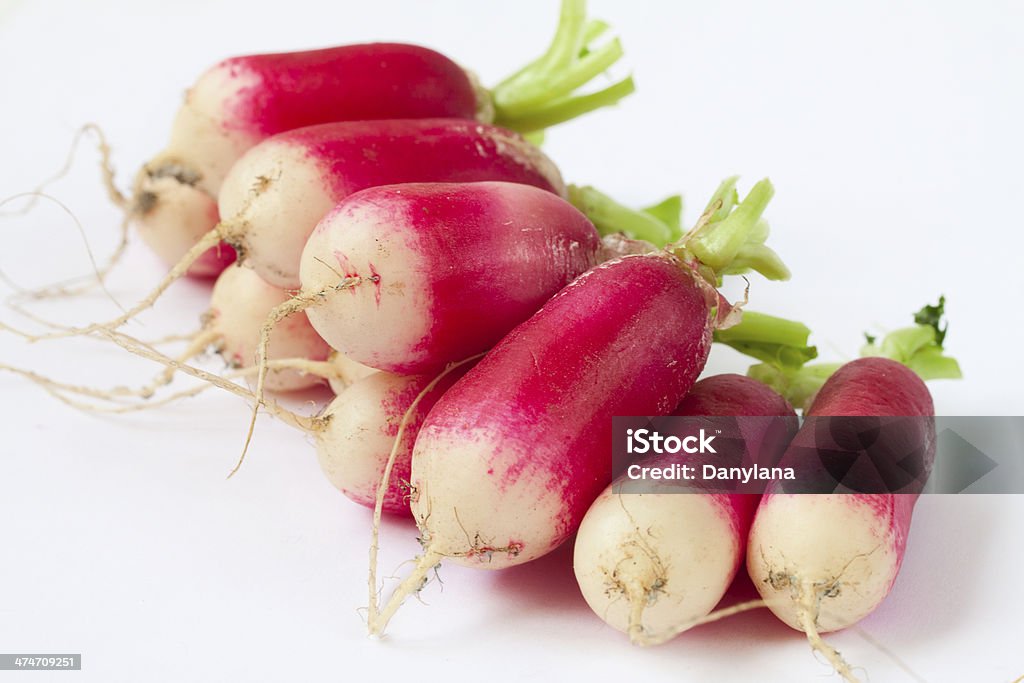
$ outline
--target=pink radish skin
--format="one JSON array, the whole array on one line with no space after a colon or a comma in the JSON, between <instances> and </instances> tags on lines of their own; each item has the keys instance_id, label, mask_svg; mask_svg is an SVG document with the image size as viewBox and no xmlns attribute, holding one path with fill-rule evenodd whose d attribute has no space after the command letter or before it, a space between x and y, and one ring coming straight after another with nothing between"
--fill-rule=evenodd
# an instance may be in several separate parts
<instances>
[{"instance_id":1,"label":"pink radish skin","mask_svg":"<svg viewBox=\"0 0 1024 683\"><path fill-rule=\"evenodd\" d=\"M305 310L312 324L326 341L351 359L372 367L403 374L429 372L489 349L510 330L530 316L567 283L598 263L603 253L601 239L593 225L577 209L554 194L531 186L500 181L464 184L413 184L376 187L359 192L345 199L320 222L303 251L300 272L302 283L300 296L330 289L343 277L364 279L358 286L321 296Z\"/></svg>"},{"instance_id":2,"label":"pink radish skin","mask_svg":"<svg viewBox=\"0 0 1024 683\"><path fill-rule=\"evenodd\" d=\"M779 278L788 273L778 257L762 244L766 235L759 220L774 191L769 180L760 180L740 202L733 177L721 184L697 226L664 251L624 256L598 265L569 283L531 317L513 329L437 402L422 427L413 451L411 506L424 548L413 569L382 606L376 573L379 544L379 514L375 514L370 555L368 627L371 634L381 634L406 597L420 590L431 570L446 558L470 567L499 569L527 562L552 551L576 531L587 509L612 478L612 418L617 415L668 415L691 388L706 362L715 326L732 315L712 284L728 268L747 267L740 254L747 243L763 256L755 267Z\"/></svg>"},{"instance_id":3,"label":"pink radish skin","mask_svg":"<svg viewBox=\"0 0 1024 683\"><path fill-rule=\"evenodd\" d=\"M786 399L773 390L759 382L743 375L725 373L698 381L672 414L680 416L734 416L793 417L791 426L795 429L798 424L795 411Z\"/></svg>"},{"instance_id":4,"label":"pink radish skin","mask_svg":"<svg viewBox=\"0 0 1024 683\"><path fill-rule=\"evenodd\" d=\"M374 507L378 488L397 435L400 423L411 405L432 380L433 376L401 376L383 372L375 372L351 384L331 402L317 423L318 427L314 432L319 463L329 481L353 501L370 508ZM429 411L444 393L469 367L449 373L422 397L413 412L409 414L384 501L384 512L411 518L409 495L410 462L414 440Z\"/></svg>"},{"instance_id":5,"label":"pink radish skin","mask_svg":"<svg viewBox=\"0 0 1024 683\"><path fill-rule=\"evenodd\" d=\"M798 495L768 491L760 503L750 535L747 558L748 572L771 611L796 630L827 632L849 627L871 613L890 591L902 562L916 494L860 494ZM806 415L813 416L929 416L935 415L932 399L922 380L905 366L885 358L862 358L842 366L822 387ZM934 429L913 435L928 458L934 454ZM794 440L794 446L813 438L806 426ZM800 457L787 454L784 463L801 468Z\"/></svg>"},{"instance_id":6,"label":"pink radish skin","mask_svg":"<svg viewBox=\"0 0 1024 683\"><path fill-rule=\"evenodd\" d=\"M575 541L574 570L580 589L590 608L608 624L629 635L636 644L655 644L679 633L689 623L710 613L732 583L745 555L746 539L759 496L748 494L700 494L680 492L694 483L663 480L646 493L617 492L613 486L606 488L590 508L582 522ZM673 414L684 416L739 416L738 425L751 449L758 448L769 428L784 425L789 438L796 433L798 423L795 411L784 398L759 382L739 375L718 375L697 382ZM781 455L788 438L779 441L774 460L769 454L761 454L758 461L769 466ZM720 455L686 456L686 462L699 467ZM664 465L680 459L678 455L654 457L643 464ZM758 419L743 422L743 417L782 417L784 424Z\"/></svg>"},{"instance_id":7,"label":"pink radish skin","mask_svg":"<svg viewBox=\"0 0 1024 683\"><path fill-rule=\"evenodd\" d=\"M562 196L566 190L556 167L541 151L518 135L493 126L452 119L424 119L334 123L287 132L267 140L250 150L233 166L223 184L219 198L220 216L227 217L222 236L239 250L243 260L270 283L283 288L300 288L299 267L303 247L319 221L342 200L357 191L381 185L418 182L468 182L496 180L532 185Z\"/></svg>"},{"instance_id":8,"label":"pink radish skin","mask_svg":"<svg viewBox=\"0 0 1024 683\"><path fill-rule=\"evenodd\" d=\"M187 275L197 279L208 279L215 278L229 266L235 263L237 259L237 253L234 248L222 242L216 246L211 248L201 255L189 270Z\"/></svg>"},{"instance_id":9,"label":"pink radish skin","mask_svg":"<svg viewBox=\"0 0 1024 683\"><path fill-rule=\"evenodd\" d=\"M301 127L334 121L442 117L473 119L480 113L485 119L490 116L489 94L479 89L467 73L451 60L435 51L412 45L376 43L298 52L244 56L224 60L202 75L188 93L174 121L168 147L143 167L136 179L134 215L141 236L169 265L177 262L219 220L215 198L229 169L247 150L271 135ZM193 265L190 275L216 276L225 264L211 257Z\"/></svg>"},{"instance_id":10,"label":"pink radish skin","mask_svg":"<svg viewBox=\"0 0 1024 683\"><path fill-rule=\"evenodd\" d=\"M182 276L195 259L222 240L236 248L241 264L249 266L269 284L285 289L300 289L299 270L303 247L321 219L345 197L368 187L407 182L473 182L497 180L531 185L564 196L565 186L552 162L521 136L500 128L451 119L346 122L309 127L272 137L250 150L233 167L219 192L222 221L198 241L145 298L113 320L30 337L35 340L87 334L107 329L115 329L153 305L172 283ZM311 292L274 315L286 316L329 292ZM351 283L340 273L331 290L347 289Z\"/></svg>"},{"instance_id":11,"label":"pink radish skin","mask_svg":"<svg viewBox=\"0 0 1024 683\"><path fill-rule=\"evenodd\" d=\"M626 257L593 268L556 295L543 308L507 336L437 403L421 430L413 455L412 481L415 492L411 506L430 554L473 567L498 569L526 562L552 551L574 532L590 504L611 479L611 418L616 415L663 415L669 413L692 385L707 358L711 336L709 300L693 274L672 257L658 254Z\"/></svg>"},{"instance_id":12,"label":"pink radish skin","mask_svg":"<svg viewBox=\"0 0 1024 683\"><path fill-rule=\"evenodd\" d=\"M291 298L288 293L265 282L249 269L233 267L222 272L213 287L210 307L204 318L204 329L200 336L208 339L231 367L245 368L254 366L262 326L268 314L276 307ZM304 314L298 313L285 320L274 329L271 335L268 356L270 360L298 358L313 361L324 361L332 351L312 327ZM266 387L273 391L291 391L310 387L323 381L318 376L289 369L271 369L267 374Z\"/></svg>"}]
</instances>

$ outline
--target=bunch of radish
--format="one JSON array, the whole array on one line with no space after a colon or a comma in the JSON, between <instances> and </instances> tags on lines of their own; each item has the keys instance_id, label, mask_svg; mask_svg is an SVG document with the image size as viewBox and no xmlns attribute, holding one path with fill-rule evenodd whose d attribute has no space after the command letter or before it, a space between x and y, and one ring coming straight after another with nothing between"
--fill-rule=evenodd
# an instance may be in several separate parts
<instances>
[{"instance_id":1,"label":"bunch of radish","mask_svg":"<svg viewBox=\"0 0 1024 683\"><path fill-rule=\"evenodd\" d=\"M851 626L872 611L889 591L900 567L916 493L800 495L772 483L763 496L677 481L630 493L612 462L614 416L675 416L712 421L744 447L728 456L744 460L758 450L762 462L814 469L815 419L836 416L917 418L913 441L926 474L934 447L933 402L922 380L960 376L957 363L943 354L942 302L919 312L912 327L867 342L862 358L843 365L817 363L804 325L744 310L718 291L725 277L752 272L783 281L790 272L769 245L764 212L775 190L765 178L741 198L735 177L722 181L694 226L684 231L678 195L641 211L624 207L594 188L568 185L538 144L544 129L618 101L634 90L628 76L592 93L578 91L622 57L619 40L600 41L608 26L586 18L584 0L563 0L558 30L546 53L491 89L442 54L414 45L379 43L225 59L202 75L186 95L166 147L139 171L125 206L130 224L171 269L147 296L112 320L32 334L0 322L0 327L32 340L91 335L159 363L158 375L136 388L107 391L65 383L1 364L79 407L87 397L118 413L196 395L195 389L155 398L181 372L247 399L253 408L246 449L261 407L310 436L325 476L343 494L374 511L368 587L370 633L381 635L401 606L442 562L496 570L537 559L575 537L574 570L584 599L603 620L641 646L662 642L702 623L763 605L807 637L843 677L854 679L848 663L819 634ZM201 326L173 356L120 330L185 275L215 279ZM413 517L424 551L383 603L376 574L382 514ZM747 374L699 378L715 341L761 360ZM278 396L324 383L336 394L312 416L281 405ZM763 599L715 610L744 566ZM227 368L220 374L197 368L195 360L212 348ZM649 468L672 461L664 454L638 463ZM721 456L693 457L698 466Z\"/></svg>"}]
</instances>

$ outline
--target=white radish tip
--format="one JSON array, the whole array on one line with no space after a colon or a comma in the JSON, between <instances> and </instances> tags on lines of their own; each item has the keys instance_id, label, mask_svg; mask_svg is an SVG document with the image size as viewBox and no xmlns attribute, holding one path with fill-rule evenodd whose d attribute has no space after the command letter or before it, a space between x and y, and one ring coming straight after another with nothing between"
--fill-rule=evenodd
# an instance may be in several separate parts
<instances>
[{"instance_id":1,"label":"white radish tip","mask_svg":"<svg viewBox=\"0 0 1024 683\"><path fill-rule=\"evenodd\" d=\"M180 166L174 165L155 170L148 167L141 172L137 181L131 210L133 220L143 241L166 263L174 264L181 260L191 247L217 224L218 214L216 201L204 191L195 186L196 178L185 171Z\"/></svg>"}]
</instances>

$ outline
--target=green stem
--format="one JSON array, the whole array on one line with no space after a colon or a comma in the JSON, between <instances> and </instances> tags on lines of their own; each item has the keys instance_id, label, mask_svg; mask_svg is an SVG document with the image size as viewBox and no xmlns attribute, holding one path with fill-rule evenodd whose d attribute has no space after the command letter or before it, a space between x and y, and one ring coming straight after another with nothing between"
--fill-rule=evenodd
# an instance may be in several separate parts
<instances>
[{"instance_id":1,"label":"green stem","mask_svg":"<svg viewBox=\"0 0 1024 683\"><path fill-rule=\"evenodd\" d=\"M620 40L616 38L597 50L584 56L573 66L551 77L544 82L534 82L532 88L524 89L518 94L518 98L510 102L496 104L504 114L510 118L520 117L524 114L551 101L567 96L605 71L620 59L624 53Z\"/></svg>"},{"instance_id":2,"label":"green stem","mask_svg":"<svg viewBox=\"0 0 1024 683\"><path fill-rule=\"evenodd\" d=\"M586 26L586 0L563 0L560 9L559 23L557 27L555 36L545 53L540 59L538 65L538 71L546 71L563 68L572 62L583 45L583 38Z\"/></svg>"},{"instance_id":3,"label":"green stem","mask_svg":"<svg viewBox=\"0 0 1024 683\"><path fill-rule=\"evenodd\" d=\"M768 225L761 217L774 193L774 188L767 178L756 183L745 198L737 203L736 176L722 182L714 194L697 225L671 248L684 260L697 260L720 280L723 275L741 273L753 270L772 280L789 279L789 271L776 253L763 244L769 235Z\"/></svg>"},{"instance_id":4,"label":"green stem","mask_svg":"<svg viewBox=\"0 0 1024 683\"><path fill-rule=\"evenodd\" d=\"M791 272L775 251L763 244L743 245L730 265L723 270L723 274L741 274L752 270L760 273L770 280L788 280L791 276Z\"/></svg>"},{"instance_id":5,"label":"green stem","mask_svg":"<svg viewBox=\"0 0 1024 683\"><path fill-rule=\"evenodd\" d=\"M499 83L491 92L496 124L522 132L531 131L559 123L597 108L613 104L634 90L632 79L625 79L590 96L573 96L574 92L607 70L623 56L621 41L614 39L598 47L591 44L608 31L608 25L601 21L586 19L586 0L562 0L559 23L553 40L543 55Z\"/></svg>"},{"instance_id":6,"label":"green stem","mask_svg":"<svg viewBox=\"0 0 1024 683\"><path fill-rule=\"evenodd\" d=\"M748 370L748 376L765 384L787 399L792 406L804 410L808 408L811 401L828 378L844 364L840 363L816 363L807 365L795 370L787 371L769 363L762 363L751 366Z\"/></svg>"},{"instance_id":7,"label":"green stem","mask_svg":"<svg viewBox=\"0 0 1024 683\"><path fill-rule=\"evenodd\" d=\"M569 189L569 201L590 219L601 235L621 233L632 239L639 239L647 241L659 247L666 245L675 238L678 228L674 229L671 223L659 218L658 213L666 214L666 205L682 207L681 198L670 198L653 207L654 211L636 210L625 206L592 187L571 185ZM675 223L678 227L678 218Z\"/></svg>"},{"instance_id":8,"label":"green stem","mask_svg":"<svg viewBox=\"0 0 1024 683\"><path fill-rule=\"evenodd\" d=\"M680 239L682 235L682 215L684 207L683 199L681 195L671 195L660 202L656 204L642 209L643 212L657 219L669 227L672 233L670 239L673 241Z\"/></svg>"},{"instance_id":9,"label":"green stem","mask_svg":"<svg viewBox=\"0 0 1024 683\"><path fill-rule=\"evenodd\" d=\"M608 31L611 27L606 22L599 20L589 20L583 28L583 43L584 47L581 53L586 50L586 46ZM517 71L505 78L495 89L522 78L522 74L529 71L538 71L550 68L546 61L547 53L522 67ZM556 32L556 36L552 42L552 46L555 42L564 41L571 41L571 38L563 34ZM563 25L563 21L560 17L559 32Z\"/></svg>"},{"instance_id":10,"label":"green stem","mask_svg":"<svg viewBox=\"0 0 1024 683\"><path fill-rule=\"evenodd\" d=\"M744 310L740 323L731 327L714 331L714 341L729 346L742 353L783 369L797 370L809 361L817 357L817 348L808 344L810 331L804 324L764 314Z\"/></svg>"},{"instance_id":11,"label":"green stem","mask_svg":"<svg viewBox=\"0 0 1024 683\"><path fill-rule=\"evenodd\" d=\"M583 44L585 47L605 33L611 28L609 24L601 20L589 20L584 28L583 37Z\"/></svg>"},{"instance_id":12,"label":"green stem","mask_svg":"<svg viewBox=\"0 0 1024 683\"><path fill-rule=\"evenodd\" d=\"M797 407L805 407L830 376L841 367L841 363L805 363L817 356L815 347L806 347L808 329L802 324L756 313L744 312L742 321L734 327L715 332L715 341L728 345L762 362L748 369L749 376L771 387ZM924 380L961 378L962 374L956 359L946 356L942 344L949 325L943 325L944 300L940 299L938 306L927 306L915 316L916 325L891 332L880 341L871 338L861 350L860 357L884 357L904 364ZM815 351L802 360L801 352Z\"/></svg>"},{"instance_id":13,"label":"green stem","mask_svg":"<svg viewBox=\"0 0 1024 683\"><path fill-rule=\"evenodd\" d=\"M497 118L497 124L524 134L541 130L573 119L600 108L613 105L635 91L635 84L631 75L601 90L583 95L575 95L552 101L525 114L516 117L506 116Z\"/></svg>"},{"instance_id":14,"label":"green stem","mask_svg":"<svg viewBox=\"0 0 1024 683\"><path fill-rule=\"evenodd\" d=\"M906 365L925 381L936 379L961 379L963 375L957 360L943 355L941 350L927 349L920 352L906 362Z\"/></svg>"},{"instance_id":15,"label":"green stem","mask_svg":"<svg viewBox=\"0 0 1024 683\"><path fill-rule=\"evenodd\" d=\"M715 331L715 340L725 343L736 342L757 342L777 344L783 344L796 347L806 347L810 333L810 329L802 323L751 311L745 311L740 323L729 328Z\"/></svg>"},{"instance_id":16,"label":"green stem","mask_svg":"<svg viewBox=\"0 0 1024 683\"><path fill-rule=\"evenodd\" d=\"M748 195L724 218L716 222L709 222L696 230L685 246L705 265L718 272L722 271L730 265L746 242L760 220L762 214L775 192L770 180L765 179L755 184Z\"/></svg>"},{"instance_id":17,"label":"green stem","mask_svg":"<svg viewBox=\"0 0 1024 683\"><path fill-rule=\"evenodd\" d=\"M709 200L703 213L708 216L708 222L712 223L720 221L727 217L739 200L736 188L739 178L738 174L725 179L720 184Z\"/></svg>"},{"instance_id":18,"label":"green stem","mask_svg":"<svg viewBox=\"0 0 1024 683\"><path fill-rule=\"evenodd\" d=\"M924 380L939 379L958 379L962 377L958 362L953 358L945 356L935 328L930 325L917 325L896 330L886 335L879 344L870 343L861 348L861 357L884 357L901 363L912 369Z\"/></svg>"}]
</instances>

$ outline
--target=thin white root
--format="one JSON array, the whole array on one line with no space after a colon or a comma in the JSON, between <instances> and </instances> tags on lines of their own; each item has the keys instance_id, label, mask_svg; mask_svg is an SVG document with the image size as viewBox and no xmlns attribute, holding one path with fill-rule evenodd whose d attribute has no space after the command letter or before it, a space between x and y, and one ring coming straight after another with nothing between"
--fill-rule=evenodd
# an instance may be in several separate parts
<instances>
[{"instance_id":1,"label":"thin white root","mask_svg":"<svg viewBox=\"0 0 1024 683\"><path fill-rule=\"evenodd\" d=\"M822 655L842 678L849 683L861 683L860 679L854 675L849 664L834 647L825 642L819 633L816 624L820 608L821 593L807 582L801 582L797 600L798 620L813 651Z\"/></svg>"},{"instance_id":2,"label":"thin white root","mask_svg":"<svg viewBox=\"0 0 1024 683\"><path fill-rule=\"evenodd\" d=\"M107 414L125 414L145 411L171 404L184 399L196 396L216 386L208 382L152 400L132 401L126 399L140 399L138 390L119 387L109 390L65 383L26 369L0 364L0 370L20 376L33 382L59 401L84 412ZM272 412L291 426L307 431L315 429L321 425L317 418L308 418L296 415L285 409L272 405ZM256 367L248 367L229 372L223 378L228 380L237 379L255 374ZM255 395L244 387L237 385L240 390L237 395L246 396L247 400L255 401ZM106 404L92 403L72 398L68 394L82 396L107 402ZM277 369L278 361L272 361L268 364L272 370ZM293 359L285 359L288 368ZM191 368L183 365L186 372Z\"/></svg>"},{"instance_id":3,"label":"thin white root","mask_svg":"<svg viewBox=\"0 0 1024 683\"><path fill-rule=\"evenodd\" d=\"M114 181L115 175L114 169L111 159L111 149L105 135L97 124L90 123L83 126L82 131L91 131L98 137L98 147L101 157L101 174L103 183L111 202L123 210L127 210L130 202L117 187Z\"/></svg>"},{"instance_id":4,"label":"thin white root","mask_svg":"<svg viewBox=\"0 0 1024 683\"><path fill-rule=\"evenodd\" d=\"M64 392L76 394L110 402L117 402L121 399L140 396L138 391L124 387L116 387L110 390L103 390L81 385L70 384L49 378L33 371L4 364L0 364L0 371L12 373L34 382L52 393L57 392Z\"/></svg>"},{"instance_id":5,"label":"thin white root","mask_svg":"<svg viewBox=\"0 0 1024 683\"><path fill-rule=\"evenodd\" d=\"M407 597L422 588L427 573L439 564L442 556L430 548L428 540L423 553L417 560L413 573L395 589L381 611L379 601L380 597L377 585L377 577L380 531L384 501L407 425L423 398L431 392L443 378L456 369L486 355L482 353L460 361L451 363L425 386L406 410L399 424L393 445L379 483L374 507L369 555L368 591L369 595L368 628L371 635L382 635L389 621Z\"/></svg>"},{"instance_id":6,"label":"thin white root","mask_svg":"<svg viewBox=\"0 0 1024 683\"><path fill-rule=\"evenodd\" d=\"M750 281L744 275L743 278L746 284L742 301L737 302L727 305L720 303L725 299L719 299L719 304L716 311L716 319L714 325L716 329L721 330L727 329L739 324L742 320L742 314L745 307L749 302Z\"/></svg>"},{"instance_id":7,"label":"thin white root","mask_svg":"<svg viewBox=\"0 0 1024 683\"><path fill-rule=\"evenodd\" d=\"M86 291L96 285L103 285L108 274L117 264L125 252L128 242L129 219L127 214L129 201L117 187L114 181L114 170L111 161L111 150L104 134L98 125L90 123L81 127L76 133L67 157L59 171L29 192L18 195L2 202L0 206L11 200L27 196L30 200L18 211L0 212L0 216L18 216L25 215L34 208L40 198L57 201L45 192L48 186L66 176L73 164L81 140L89 133L95 134L100 158L100 166L102 182L111 202L127 213L120 224L120 238L117 246L102 267L98 267L87 241L86 245L93 269L93 274L80 276L33 289L15 288L22 297L35 300L75 295ZM86 233L78 226L84 240Z\"/></svg>"},{"instance_id":8,"label":"thin white root","mask_svg":"<svg viewBox=\"0 0 1024 683\"><path fill-rule=\"evenodd\" d=\"M183 364L202 353L217 340L220 334L214 330L206 329L195 335L186 347L175 359L176 363ZM160 387L170 384L173 379L176 369L174 365L167 365L164 371L158 375L155 379L139 390L144 397L151 396ZM152 344L146 344L151 348Z\"/></svg>"},{"instance_id":9,"label":"thin white root","mask_svg":"<svg viewBox=\"0 0 1024 683\"><path fill-rule=\"evenodd\" d=\"M85 274L59 281L46 286L29 290L21 290L17 294L21 299L40 300L56 298L77 296L86 292L97 286L101 287L108 298L112 298L105 285L108 275L120 261L128 246L130 217L126 214L122 219L119 227L120 235L118 244L102 266L98 266L90 250L89 254L93 272L89 274ZM120 303L114 300L120 310L124 310ZM59 325L49 324L56 329L61 329Z\"/></svg>"},{"instance_id":10,"label":"thin white root","mask_svg":"<svg viewBox=\"0 0 1024 683\"><path fill-rule=\"evenodd\" d=\"M200 329L195 331L187 333L174 333L162 336L155 339L142 341L148 346L155 347L171 343L190 341L203 331Z\"/></svg>"},{"instance_id":11,"label":"thin white root","mask_svg":"<svg viewBox=\"0 0 1024 683\"><path fill-rule=\"evenodd\" d=\"M220 224L200 239L168 273L147 297L117 318L103 323L95 323L85 327L63 327L58 331L38 335L22 332L4 324L3 328L21 336L30 342L98 333L115 330L122 325L152 306L162 293L174 282L182 277L193 263L208 249L220 242Z\"/></svg>"},{"instance_id":12,"label":"thin white root","mask_svg":"<svg viewBox=\"0 0 1024 683\"><path fill-rule=\"evenodd\" d=\"M82 401L68 397L61 391L43 385L44 389L53 397L74 408L84 412L106 414L125 414L145 411L157 408L188 398L193 397L213 387L215 385L203 383L187 390L180 391L165 397L149 401L126 404L115 403L108 405L103 405Z\"/></svg>"},{"instance_id":13,"label":"thin white root","mask_svg":"<svg viewBox=\"0 0 1024 683\"><path fill-rule=\"evenodd\" d=\"M68 326L53 322L36 314L23 306L20 302L26 300L26 296L20 291L16 291L8 296L5 303L9 309L28 320L45 327L56 330L66 330L71 328ZM8 286L17 287L10 279L5 277L0 272L0 279L4 280ZM15 330L10 330L21 336L26 336L22 333Z\"/></svg>"},{"instance_id":14,"label":"thin white root","mask_svg":"<svg viewBox=\"0 0 1024 683\"><path fill-rule=\"evenodd\" d=\"M253 436L260 407L264 404L265 383L268 372L268 353L271 334L277 323L291 315L304 310L325 300L328 295L354 287L367 279L360 276L344 277L336 284L313 293L298 293L289 300L277 306L269 313L260 330L260 339L257 351L257 375L256 398L242 451L236 464L227 477L232 477L242 466Z\"/></svg>"},{"instance_id":15,"label":"thin white root","mask_svg":"<svg viewBox=\"0 0 1024 683\"><path fill-rule=\"evenodd\" d=\"M28 289L20 285L0 270L0 280L15 291L15 295L22 298L45 298L62 295L68 292L64 285L84 280L95 280L95 284L99 285L105 294L119 309L124 310L121 305L105 286L104 279L105 275L104 270L99 267L83 226L78 218L70 208L54 196L39 192L16 194L0 202L1 207L12 201L30 195L34 198L43 198L59 207L66 215L70 217L82 239L91 266L93 271L93 275L73 279L69 281L34 290ZM63 330L62 326L54 324L37 317L36 320L42 322L51 328ZM32 335L22 334L28 338ZM109 262L105 268L110 268ZM38 294L43 291L45 295Z\"/></svg>"},{"instance_id":16,"label":"thin white root","mask_svg":"<svg viewBox=\"0 0 1024 683\"><path fill-rule=\"evenodd\" d=\"M286 359L267 360L267 364L268 370L295 370L302 373L325 379L343 379L343 378L336 365L328 361L316 361L303 358L292 358ZM258 368L253 367L253 375Z\"/></svg>"},{"instance_id":17,"label":"thin white root","mask_svg":"<svg viewBox=\"0 0 1024 683\"><path fill-rule=\"evenodd\" d=\"M64 178L70 170L77 155L78 147L86 134L91 133L97 137L97 148L100 154L101 175L104 186L112 203L123 209L127 207L128 201L116 186L114 182L114 172L111 160L111 149L102 130L96 123L86 123L74 135L71 146L63 164L56 173L42 182L33 189L30 194L43 193L48 186ZM6 212L0 212L0 216L17 216L27 214L34 206L37 201L33 197L21 210Z\"/></svg>"},{"instance_id":18,"label":"thin white root","mask_svg":"<svg viewBox=\"0 0 1024 683\"><path fill-rule=\"evenodd\" d=\"M428 580L427 575L439 565L442 559L442 554L427 549L423 554L417 557L412 573L403 580L395 590L382 612L371 609L368 618L368 626L369 634L375 636L382 636L387 625L407 596L418 593L426 584ZM373 584L371 584L371 593L376 594L372 589Z\"/></svg>"},{"instance_id":19,"label":"thin white root","mask_svg":"<svg viewBox=\"0 0 1024 683\"><path fill-rule=\"evenodd\" d=\"M706 615L679 623L667 631L656 636L647 636L641 627L639 632L641 637L634 637L632 619L630 633L631 641L634 645L643 646L659 645L677 636L685 631L698 626L718 621L751 610L768 607L764 600L758 599L739 603L729 607L714 611ZM640 606L642 612L643 606L641 602Z\"/></svg>"},{"instance_id":20,"label":"thin white root","mask_svg":"<svg viewBox=\"0 0 1024 683\"><path fill-rule=\"evenodd\" d=\"M645 645L650 644L643 625L643 615L647 602L643 595L629 595L630 610L627 634L634 645Z\"/></svg>"},{"instance_id":21,"label":"thin white root","mask_svg":"<svg viewBox=\"0 0 1024 683\"><path fill-rule=\"evenodd\" d=\"M171 358L128 335L113 330L102 329L95 332L133 354L164 365L173 367L177 370L213 385L246 400L255 402L256 397L250 390L220 376L180 362ZM299 415L272 402L265 406L271 414L290 426L308 432L317 429L317 419ZM248 368L238 374L250 374L256 369Z\"/></svg>"},{"instance_id":22,"label":"thin white root","mask_svg":"<svg viewBox=\"0 0 1024 683\"><path fill-rule=\"evenodd\" d=\"M918 683L927 683L927 681L891 650L860 626L857 626L852 630L872 646L886 656ZM1024 677L1023 675L1021 679L1017 679L1014 683L1021 681Z\"/></svg>"}]
</instances>

